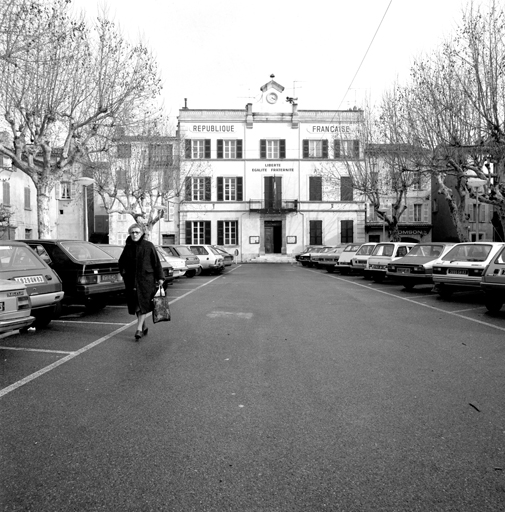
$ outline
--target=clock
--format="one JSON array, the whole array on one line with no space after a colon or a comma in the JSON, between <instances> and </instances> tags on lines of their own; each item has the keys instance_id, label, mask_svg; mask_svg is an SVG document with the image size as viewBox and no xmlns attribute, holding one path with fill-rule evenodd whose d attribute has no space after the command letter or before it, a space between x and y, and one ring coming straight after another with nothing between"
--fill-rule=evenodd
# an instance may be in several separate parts
<instances>
[{"instance_id":1,"label":"clock","mask_svg":"<svg viewBox=\"0 0 505 512\"><path fill-rule=\"evenodd\" d=\"M271 92L267 94L266 98L267 102L271 103L272 104L276 102L278 98L277 94L273 92Z\"/></svg>"}]
</instances>

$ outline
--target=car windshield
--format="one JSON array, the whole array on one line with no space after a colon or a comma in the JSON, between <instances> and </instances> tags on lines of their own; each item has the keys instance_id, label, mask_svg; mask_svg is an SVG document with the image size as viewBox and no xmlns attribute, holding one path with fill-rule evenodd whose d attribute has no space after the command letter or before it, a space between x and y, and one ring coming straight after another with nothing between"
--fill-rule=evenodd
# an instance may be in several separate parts
<instances>
[{"instance_id":1,"label":"car windshield","mask_svg":"<svg viewBox=\"0 0 505 512\"><path fill-rule=\"evenodd\" d=\"M375 247L375 245L364 245L360 247L356 254L357 256L360 255L370 255Z\"/></svg>"},{"instance_id":2,"label":"car windshield","mask_svg":"<svg viewBox=\"0 0 505 512\"><path fill-rule=\"evenodd\" d=\"M109 260L114 259L111 255L102 250L102 249L91 243L83 241L66 241L61 243L62 248L74 258L79 261L94 260Z\"/></svg>"},{"instance_id":3,"label":"car windshield","mask_svg":"<svg viewBox=\"0 0 505 512\"><path fill-rule=\"evenodd\" d=\"M121 246L100 246L101 249L106 252L114 258L118 260L123 251L123 247Z\"/></svg>"},{"instance_id":4,"label":"car windshield","mask_svg":"<svg viewBox=\"0 0 505 512\"><path fill-rule=\"evenodd\" d=\"M209 247L209 248L213 254L217 255L221 255L219 251L213 247Z\"/></svg>"},{"instance_id":5,"label":"car windshield","mask_svg":"<svg viewBox=\"0 0 505 512\"><path fill-rule=\"evenodd\" d=\"M200 255L204 255L208 254L207 250L202 246L191 246L191 252L192 250L193 254Z\"/></svg>"},{"instance_id":6,"label":"car windshield","mask_svg":"<svg viewBox=\"0 0 505 512\"><path fill-rule=\"evenodd\" d=\"M482 244L460 244L451 249L442 259L445 261L458 261L481 262L486 260L492 248L492 245Z\"/></svg>"},{"instance_id":7,"label":"car windshield","mask_svg":"<svg viewBox=\"0 0 505 512\"><path fill-rule=\"evenodd\" d=\"M168 255L167 254L164 250L160 248L156 248L159 256L160 260L166 262L168 261L167 258Z\"/></svg>"},{"instance_id":8,"label":"car windshield","mask_svg":"<svg viewBox=\"0 0 505 512\"><path fill-rule=\"evenodd\" d=\"M0 246L0 271L19 270L44 269L46 268L40 260L34 253L32 249L22 246L16 246Z\"/></svg>"},{"instance_id":9,"label":"car windshield","mask_svg":"<svg viewBox=\"0 0 505 512\"><path fill-rule=\"evenodd\" d=\"M352 252L357 251L360 246L359 244L357 245L351 245L347 246L344 250L344 252Z\"/></svg>"},{"instance_id":10,"label":"car windshield","mask_svg":"<svg viewBox=\"0 0 505 512\"><path fill-rule=\"evenodd\" d=\"M194 254L188 247L182 246L176 246L175 249L179 255L184 256L193 256Z\"/></svg>"},{"instance_id":11,"label":"car windshield","mask_svg":"<svg viewBox=\"0 0 505 512\"><path fill-rule=\"evenodd\" d=\"M444 246L442 245L418 244L412 248L406 256L407 257L428 257L437 258L442 254Z\"/></svg>"},{"instance_id":12,"label":"car windshield","mask_svg":"<svg viewBox=\"0 0 505 512\"><path fill-rule=\"evenodd\" d=\"M496 260L496 263L504 264L505 262L505 246L504 249L501 250Z\"/></svg>"},{"instance_id":13,"label":"car windshield","mask_svg":"<svg viewBox=\"0 0 505 512\"><path fill-rule=\"evenodd\" d=\"M392 244L378 244L374 249L372 253L373 256L392 256L394 252L394 247L396 247Z\"/></svg>"}]
</instances>

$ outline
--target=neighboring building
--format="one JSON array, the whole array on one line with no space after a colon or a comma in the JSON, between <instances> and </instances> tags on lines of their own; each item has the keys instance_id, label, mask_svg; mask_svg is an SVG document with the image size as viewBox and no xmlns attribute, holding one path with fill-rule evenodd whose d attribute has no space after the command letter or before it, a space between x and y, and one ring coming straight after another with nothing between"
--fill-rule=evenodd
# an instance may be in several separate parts
<instances>
[{"instance_id":1,"label":"neighboring building","mask_svg":"<svg viewBox=\"0 0 505 512\"><path fill-rule=\"evenodd\" d=\"M204 170L196 175L188 174L185 179L185 191L179 207L179 229L177 234L181 243L202 243L223 245L238 256L239 261L248 261L266 254L293 256L309 244L330 245L365 241L365 202L356 199L342 161L340 187L329 187L317 172L324 163L330 161L339 166L344 153L358 159L363 158L359 136L359 127L363 120L363 112L359 110L298 110L296 99L286 96L283 86L272 80L260 88L262 94L259 102L247 104L245 110L197 109L181 108L179 115L178 133L184 150L184 159L181 165L181 176L185 167L195 162L205 162Z\"/></svg>"},{"instance_id":2,"label":"neighboring building","mask_svg":"<svg viewBox=\"0 0 505 512\"><path fill-rule=\"evenodd\" d=\"M432 224L431 183L430 178L420 173L407 190L404 203L408 208L402 213L398 226L399 233L403 242L427 242L432 240ZM372 144L366 150L370 165L375 170L371 170L376 176L369 176L371 181L378 180L386 184L391 180L392 174L388 166L388 159L380 155L387 155L391 146L391 151L404 151L408 155L410 147L404 146L381 144ZM387 228L375 211L373 204L368 203L366 225L367 241L374 242L389 240ZM396 199L394 191L384 185L380 190L381 209L385 210L388 216L392 216L392 205ZM381 180L381 174L385 175L385 180ZM379 155L374 159L373 154Z\"/></svg>"}]
</instances>

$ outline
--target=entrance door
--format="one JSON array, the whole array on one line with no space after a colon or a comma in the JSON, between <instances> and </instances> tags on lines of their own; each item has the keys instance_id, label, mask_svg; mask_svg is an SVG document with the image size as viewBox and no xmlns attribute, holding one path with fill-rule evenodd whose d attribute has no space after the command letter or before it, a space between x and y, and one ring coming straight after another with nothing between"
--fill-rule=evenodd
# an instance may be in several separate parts
<instances>
[{"instance_id":1,"label":"entrance door","mask_svg":"<svg viewBox=\"0 0 505 512\"><path fill-rule=\"evenodd\" d=\"M265 186L264 191L265 205L267 212L276 212L280 210L282 205L282 186L281 177L265 177Z\"/></svg>"},{"instance_id":2,"label":"entrance door","mask_svg":"<svg viewBox=\"0 0 505 512\"><path fill-rule=\"evenodd\" d=\"M281 253L282 249L282 221L265 221L264 229L265 233L265 253L269 254L276 253Z\"/></svg>"}]
</instances>

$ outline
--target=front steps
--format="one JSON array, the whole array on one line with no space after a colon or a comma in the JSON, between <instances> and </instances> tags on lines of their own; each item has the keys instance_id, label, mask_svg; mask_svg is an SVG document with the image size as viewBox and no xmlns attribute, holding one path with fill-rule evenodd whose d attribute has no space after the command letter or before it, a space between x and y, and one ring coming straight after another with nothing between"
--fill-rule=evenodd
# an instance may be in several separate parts
<instances>
[{"instance_id":1,"label":"front steps","mask_svg":"<svg viewBox=\"0 0 505 512\"><path fill-rule=\"evenodd\" d=\"M275 263L294 264L298 264L293 256L284 255L280 254L266 254L251 259L243 262L246 263Z\"/></svg>"}]
</instances>

